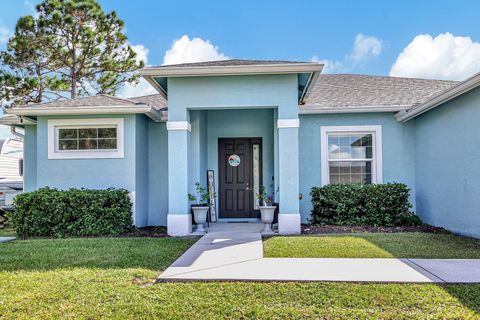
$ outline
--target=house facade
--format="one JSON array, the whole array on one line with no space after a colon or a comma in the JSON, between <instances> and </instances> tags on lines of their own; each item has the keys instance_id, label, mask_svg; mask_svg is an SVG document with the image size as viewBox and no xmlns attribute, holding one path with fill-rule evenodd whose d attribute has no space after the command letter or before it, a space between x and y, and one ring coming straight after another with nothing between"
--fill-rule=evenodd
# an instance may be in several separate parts
<instances>
[{"instance_id":1,"label":"house facade","mask_svg":"<svg viewBox=\"0 0 480 320\"><path fill-rule=\"evenodd\" d=\"M125 99L104 95L10 108L1 123L24 128L24 182L26 192L45 186L60 188L82 187L95 189L113 187L129 189L134 205L133 219L136 226L166 226L170 235L180 236L192 233L192 221L187 193L194 193L196 181L215 190L213 218L216 222L257 221L259 216L257 192L263 185L279 205L278 226L280 234L300 233L300 223L308 223L311 207L309 194L311 187L332 183L375 183L402 182L409 186L415 211L425 222L467 235L480 236L479 200L480 188L480 166L475 159L480 156L478 123L480 94L476 77L460 82L354 75L321 75L322 64L280 61L226 60L145 68L139 72L157 90L158 94Z\"/></svg>"}]
</instances>

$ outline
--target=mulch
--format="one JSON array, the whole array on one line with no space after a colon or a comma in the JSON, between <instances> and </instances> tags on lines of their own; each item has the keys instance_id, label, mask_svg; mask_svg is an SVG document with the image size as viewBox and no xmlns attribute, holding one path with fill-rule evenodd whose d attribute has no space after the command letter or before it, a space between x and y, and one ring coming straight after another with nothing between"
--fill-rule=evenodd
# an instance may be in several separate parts
<instances>
[{"instance_id":1,"label":"mulch","mask_svg":"<svg viewBox=\"0 0 480 320\"><path fill-rule=\"evenodd\" d=\"M167 235L167 231L165 227L145 227L141 228L137 228L129 232L122 235L120 236L123 237L146 237L157 238L170 237Z\"/></svg>"},{"instance_id":2,"label":"mulch","mask_svg":"<svg viewBox=\"0 0 480 320\"><path fill-rule=\"evenodd\" d=\"M427 225L417 226L406 226L384 227L362 226L347 226L325 225L302 225L302 234L312 235L325 234L350 233L388 233L411 232L436 233L449 233L445 229L431 226Z\"/></svg>"}]
</instances>

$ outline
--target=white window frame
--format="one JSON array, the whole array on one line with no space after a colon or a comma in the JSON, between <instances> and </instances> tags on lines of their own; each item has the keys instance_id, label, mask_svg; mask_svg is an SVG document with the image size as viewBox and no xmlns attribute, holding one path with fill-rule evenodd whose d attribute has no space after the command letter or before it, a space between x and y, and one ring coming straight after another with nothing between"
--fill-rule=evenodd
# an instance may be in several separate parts
<instances>
[{"instance_id":1,"label":"white window frame","mask_svg":"<svg viewBox=\"0 0 480 320\"><path fill-rule=\"evenodd\" d=\"M113 158L124 158L124 118L92 118L90 119L50 119L47 121L48 133L48 159L90 159ZM58 129L63 128L83 128L100 128L107 126L115 126L117 129L117 148L110 150L93 149L87 150L59 150L58 145Z\"/></svg>"},{"instance_id":2,"label":"white window frame","mask_svg":"<svg viewBox=\"0 0 480 320\"><path fill-rule=\"evenodd\" d=\"M328 155L328 134L333 134L337 133L346 134L372 134L373 141L372 145L374 149L373 151L372 172L372 184L383 182L382 147L382 125L363 125L361 126L321 126L321 184L326 185L330 183L330 179Z\"/></svg>"}]
</instances>

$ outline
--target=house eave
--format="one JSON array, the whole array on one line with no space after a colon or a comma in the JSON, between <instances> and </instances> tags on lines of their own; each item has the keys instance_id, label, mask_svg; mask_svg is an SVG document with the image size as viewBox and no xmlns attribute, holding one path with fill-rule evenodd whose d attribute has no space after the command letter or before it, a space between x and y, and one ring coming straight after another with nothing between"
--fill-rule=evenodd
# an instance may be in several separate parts
<instances>
[{"instance_id":1,"label":"house eave","mask_svg":"<svg viewBox=\"0 0 480 320\"><path fill-rule=\"evenodd\" d=\"M162 112L148 105L127 106L121 105L115 106L92 106L70 107L25 107L6 109L7 114L22 116L43 116L66 115L88 115L111 114L145 114L153 120L157 122L166 121L165 117L162 116Z\"/></svg>"},{"instance_id":2,"label":"house eave","mask_svg":"<svg viewBox=\"0 0 480 320\"><path fill-rule=\"evenodd\" d=\"M480 86L480 73L477 74L462 82L450 89L438 95L426 102L416 107L409 110L404 110L399 112L395 115L397 120L401 122L406 122L424 113L457 97L479 86Z\"/></svg>"},{"instance_id":3,"label":"house eave","mask_svg":"<svg viewBox=\"0 0 480 320\"><path fill-rule=\"evenodd\" d=\"M6 115L2 117L0 117L0 124L3 125L17 126L32 125L36 124L36 120L33 119L25 116L10 115Z\"/></svg>"},{"instance_id":4,"label":"house eave","mask_svg":"<svg viewBox=\"0 0 480 320\"><path fill-rule=\"evenodd\" d=\"M238 75L261 74L292 73L300 73L319 72L323 69L323 64L313 63L290 63L288 64L275 64L253 65L221 66L208 66L186 67L170 67L166 66L160 67L147 67L139 70L140 75L147 77L177 77L210 76Z\"/></svg>"},{"instance_id":5,"label":"house eave","mask_svg":"<svg viewBox=\"0 0 480 320\"><path fill-rule=\"evenodd\" d=\"M358 113L370 113L389 112L393 113L398 112L404 110L408 110L411 106L360 106L336 107L320 107L316 105L299 105L299 114L321 114Z\"/></svg>"}]
</instances>

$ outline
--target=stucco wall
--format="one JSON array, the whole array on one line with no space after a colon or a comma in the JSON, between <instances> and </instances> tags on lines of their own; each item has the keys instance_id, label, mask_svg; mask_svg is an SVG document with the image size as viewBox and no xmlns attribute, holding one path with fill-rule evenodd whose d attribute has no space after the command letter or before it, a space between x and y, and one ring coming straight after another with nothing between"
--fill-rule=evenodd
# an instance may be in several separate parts
<instances>
[{"instance_id":1,"label":"stucco wall","mask_svg":"<svg viewBox=\"0 0 480 320\"><path fill-rule=\"evenodd\" d=\"M24 150L24 173L23 177L24 181L24 190L26 192L35 190L37 186L37 125L25 125Z\"/></svg>"},{"instance_id":2,"label":"stucco wall","mask_svg":"<svg viewBox=\"0 0 480 320\"><path fill-rule=\"evenodd\" d=\"M327 126L382 125L383 173L383 182L399 182L406 183L411 189L411 202L415 205L415 165L414 161L415 145L415 125L414 121L404 124L397 122L393 114L389 113L359 113L353 114L311 115L300 115L299 141L300 173L300 193L304 196L300 203L300 210L303 223L310 217L311 207L311 198L309 194L311 187L321 185L321 158L320 141L321 137L320 126Z\"/></svg>"},{"instance_id":3,"label":"stucco wall","mask_svg":"<svg viewBox=\"0 0 480 320\"><path fill-rule=\"evenodd\" d=\"M480 237L480 109L480 89L477 88L442 105L416 118L416 168L417 212L427 223L446 228L457 233L476 237Z\"/></svg>"},{"instance_id":4,"label":"stucco wall","mask_svg":"<svg viewBox=\"0 0 480 320\"><path fill-rule=\"evenodd\" d=\"M111 187L118 188L123 188L135 193L135 221L138 226L148 225L147 210L148 184L148 167L147 120L144 115L106 115L104 116L63 116L37 117L37 127L27 128L26 133L26 154L28 159L34 156L36 160L35 164L28 160L26 164L26 190L30 191L44 186L48 186L61 189L76 188L106 189ZM47 123L48 119L67 119L78 118L82 119L95 118L120 118L124 118L124 158L106 159L48 159L48 128Z\"/></svg>"},{"instance_id":5,"label":"stucco wall","mask_svg":"<svg viewBox=\"0 0 480 320\"><path fill-rule=\"evenodd\" d=\"M159 123L149 120L148 123L148 147L149 151L148 156L148 224L152 226L166 226L167 222L166 218L168 211L168 137L165 123Z\"/></svg>"},{"instance_id":6,"label":"stucco wall","mask_svg":"<svg viewBox=\"0 0 480 320\"><path fill-rule=\"evenodd\" d=\"M215 171L216 190L218 190L218 183L219 179L218 170L218 138L250 137L254 138L258 137L262 138L263 180L264 185L269 188L273 181L272 178L274 174L274 130L273 109L261 109L259 110L213 110L207 111L207 153L208 157L207 164L207 168ZM201 174L206 175L206 173Z\"/></svg>"}]
</instances>

